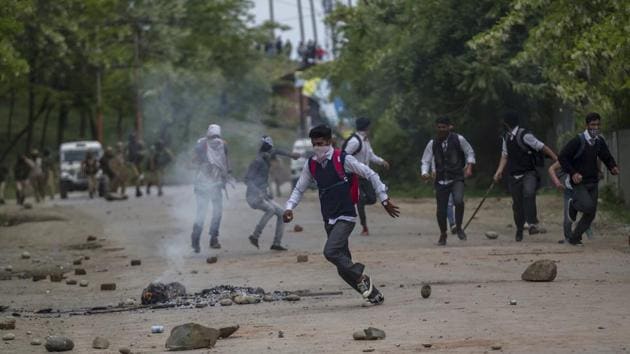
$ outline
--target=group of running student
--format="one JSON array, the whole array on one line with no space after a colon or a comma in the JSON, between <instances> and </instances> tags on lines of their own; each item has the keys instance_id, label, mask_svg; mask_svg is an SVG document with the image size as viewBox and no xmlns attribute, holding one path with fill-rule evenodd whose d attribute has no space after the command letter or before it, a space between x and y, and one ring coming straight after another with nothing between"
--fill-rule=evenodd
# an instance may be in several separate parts
<instances>
[{"instance_id":1,"label":"group of running student","mask_svg":"<svg viewBox=\"0 0 630 354\"><path fill-rule=\"evenodd\" d=\"M371 162L389 168L389 164L373 152L368 139L369 119L361 118L356 121L357 132L346 141L341 150L334 147L331 129L325 125L314 127L309 133L315 155L308 159L284 209L272 201L268 188L269 161L275 156L285 156L296 159L300 156L275 149L271 137L263 136L257 157L249 167L245 179L247 185L246 200L252 208L265 212L249 239L250 243L258 248L260 235L266 224L273 216L277 216L276 232L271 250L287 250L281 244L284 223L292 222L295 210L306 190L314 183L319 191L321 213L327 238L323 252L326 259L336 266L339 276L369 302L376 305L383 303L384 297L366 273L364 264L353 262L349 246L349 237L355 226L358 208L364 236L369 234L364 207L377 199L392 218L400 216L399 208L387 196L387 189L376 172L368 166ZM529 226L529 235L544 232L538 224L536 204L536 192L540 178L536 169L543 164L543 153L555 161L549 171L556 186L565 190L566 200L565 240L572 245L581 244L582 234L588 230L595 216L597 204L597 185L600 178L598 159L615 175L619 173L619 169L599 131L601 118L596 112L586 115L586 130L567 143L558 156L530 131L520 126L518 113L510 112L504 115L503 122L507 131L503 138L501 157L494 177L495 183L500 182L507 168L508 185L512 196L517 243L522 241L526 222ZM436 122L436 137L427 144L422 157L421 170L422 179L434 181L440 237L437 245L446 246L449 203L450 199L455 209L452 232L465 241L467 237L462 225L464 212L464 180L471 176L476 162L473 148L463 136L454 132L454 126L448 118L438 118ZM209 126L206 136L197 142L193 161L198 166L194 189L197 201L197 216L193 225L192 246L196 253L200 251L199 241L208 204L213 202L213 215L210 230L210 248L220 248L218 233L222 210L222 192L231 172L225 142L221 137L221 128L214 124ZM573 226L579 212L583 214L577 225ZM557 172L563 172L567 177L558 177Z\"/></svg>"},{"instance_id":2,"label":"group of running student","mask_svg":"<svg viewBox=\"0 0 630 354\"><path fill-rule=\"evenodd\" d=\"M547 232L539 225L536 202L536 192L540 185L540 178L538 168L544 166L544 155L554 161L548 171L553 182L557 188L564 190L565 198L564 239L559 242L580 245L584 233L591 234L590 227L595 217L598 199L598 183L601 177L600 166L602 162L613 175L618 175L619 169L600 133L601 117L598 113L588 113L585 119L586 129L567 143L558 156L531 132L520 125L519 115L515 112L506 112L503 117L503 123L507 131L503 137L500 161L494 176L494 182L499 183L507 170L507 182L512 199L513 218L516 228L515 241L522 242L526 223L530 235ZM425 180L434 180L437 209L437 219L440 231L438 245L446 246L447 234L447 218L454 205L454 220L449 222L452 226L452 233L457 235L460 240L466 240L466 234L462 227L464 208L464 180L472 175L472 167L475 163L475 154L471 146L463 136L452 132L454 126L448 118L438 118L436 122L436 137L427 144L422 157L421 174ZM578 212L583 215L575 225Z\"/></svg>"}]
</instances>

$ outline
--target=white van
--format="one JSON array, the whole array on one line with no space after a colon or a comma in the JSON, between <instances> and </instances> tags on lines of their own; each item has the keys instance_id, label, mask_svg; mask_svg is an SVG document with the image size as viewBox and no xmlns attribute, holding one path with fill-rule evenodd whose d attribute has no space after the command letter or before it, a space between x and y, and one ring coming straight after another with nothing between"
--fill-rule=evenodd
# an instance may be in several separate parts
<instances>
[{"instance_id":1,"label":"white van","mask_svg":"<svg viewBox=\"0 0 630 354\"><path fill-rule=\"evenodd\" d=\"M60 195L62 199L67 198L67 193L71 191L80 190L87 190L88 186L87 178L82 170L81 165L88 151L98 160L103 156L103 148L99 141L78 141L76 142L69 142L61 144L59 153L60 161ZM105 189L104 180L100 168L97 174L99 196L103 196Z\"/></svg>"}]
</instances>

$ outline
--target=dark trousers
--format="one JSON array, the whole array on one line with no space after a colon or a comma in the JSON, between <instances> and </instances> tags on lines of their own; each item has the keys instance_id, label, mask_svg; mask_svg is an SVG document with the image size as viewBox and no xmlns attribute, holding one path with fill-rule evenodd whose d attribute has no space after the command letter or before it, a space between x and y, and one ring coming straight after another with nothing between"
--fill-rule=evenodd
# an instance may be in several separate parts
<instances>
[{"instance_id":1,"label":"dark trousers","mask_svg":"<svg viewBox=\"0 0 630 354\"><path fill-rule=\"evenodd\" d=\"M514 216L514 220L517 230L523 231L525 222L531 225L538 223L537 217L536 196L536 192L538 184L538 176L536 171L529 171L520 178L518 179L512 176L509 177L509 187L512 197L513 202L512 207Z\"/></svg>"},{"instance_id":2,"label":"dark trousers","mask_svg":"<svg viewBox=\"0 0 630 354\"><path fill-rule=\"evenodd\" d=\"M376 193L374 190L370 181L364 178L359 178L359 184L360 194L359 201L357 207L361 225L364 227L367 227L366 215L365 210L365 205L373 205L376 201Z\"/></svg>"},{"instance_id":3,"label":"dark trousers","mask_svg":"<svg viewBox=\"0 0 630 354\"><path fill-rule=\"evenodd\" d=\"M435 184L437 207L436 215L441 234L447 233L447 209L450 195L453 194L453 201L455 208L455 224L458 229L461 228L464 212L464 181L455 181L450 184L444 185L437 183Z\"/></svg>"},{"instance_id":4,"label":"dark trousers","mask_svg":"<svg viewBox=\"0 0 630 354\"><path fill-rule=\"evenodd\" d=\"M360 263L353 263L349 247L349 237L356 223L339 220L333 225L326 223L325 228L327 235L327 239L323 253L326 259L337 267L338 273L343 280L354 289L358 291L357 284L363 273L365 266Z\"/></svg>"},{"instance_id":5,"label":"dark trousers","mask_svg":"<svg viewBox=\"0 0 630 354\"><path fill-rule=\"evenodd\" d=\"M581 240L584 232L588 229L595 218L596 214L598 199L598 183L592 183L590 184L581 184L574 186L572 207L583 214L572 233L572 240Z\"/></svg>"}]
</instances>

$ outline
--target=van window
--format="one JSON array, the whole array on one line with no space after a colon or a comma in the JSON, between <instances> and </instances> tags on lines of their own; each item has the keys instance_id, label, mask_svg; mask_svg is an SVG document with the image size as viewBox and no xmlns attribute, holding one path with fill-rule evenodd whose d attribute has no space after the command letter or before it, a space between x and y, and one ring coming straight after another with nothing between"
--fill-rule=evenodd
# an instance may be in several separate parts
<instances>
[{"instance_id":1,"label":"van window","mask_svg":"<svg viewBox=\"0 0 630 354\"><path fill-rule=\"evenodd\" d=\"M65 150L67 151L63 151L63 160L64 162L68 162L83 161L88 150ZM97 150L90 150L95 158L99 159L101 154L100 150L96 149Z\"/></svg>"}]
</instances>

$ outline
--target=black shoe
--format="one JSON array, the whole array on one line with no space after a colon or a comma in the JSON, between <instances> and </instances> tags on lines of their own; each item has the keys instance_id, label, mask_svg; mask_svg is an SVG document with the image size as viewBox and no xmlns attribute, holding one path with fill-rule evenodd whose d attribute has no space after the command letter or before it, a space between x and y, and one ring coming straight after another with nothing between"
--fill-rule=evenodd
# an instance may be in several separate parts
<instances>
[{"instance_id":1,"label":"black shoe","mask_svg":"<svg viewBox=\"0 0 630 354\"><path fill-rule=\"evenodd\" d=\"M467 240L467 236L463 229L459 228L458 228L457 232L457 236L459 239L463 241Z\"/></svg>"},{"instance_id":2,"label":"black shoe","mask_svg":"<svg viewBox=\"0 0 630 354\"><path fill-rule=\"evenodd\" d=\"M583 245L582 241L580 240L582 239L576 239L572 238L570 239L569 240L569 244L574 245Z\"/></svg>"},{"instance_id":3,"label":"black shoe","mask_svg":"<svg viewBox=\"0 0 630 354\"><path fill-rule=\"evenodd\" d=\"M258 250L259 248L259 242L258 238L257 238L252 235L251 234L248 238L251 244L257 248Z\"/></svg>"},{"instance_id":4,"label":"black shoe","mask_svg":"<svg viewBox=\"0 0 630 354\"><path fill-rule=\"evenodd\" d=\"M361 278L361 279L357 285L358 290L362 295L366 299L371 295L374 288L372 283L370 277L364 274Z\"/></svg>"},{"instance_id":5,"label":"black shoe","mask_svg":"<svg viewBox=\"0 0 630 354\"><path fill-rule=\"evenodd\" d=\"M211 238L210 243L210 248L215 249L221 249L221 245L220 244L216 238Z\"/></svg>"},{"instance_id":6,"label":"black shoe","mask_svg":"<svg viewBox=\"0 0 630 354\"><path fill-rule=\"evenodd\" d=\"M569 199L568 204L568 209L567 211L569 220L572 222L575 222L576 220L578 211L573 207L574 200L573 199Z\"/></svg>"},{"instance_id":7,"label":"black shoe","mask_svg":"<svg viewBox=\"0 0 630 354\"><path fill-rule=\"evenodd\" d=\"M558 241L558 244L563 244L568 243L568 240L566 239L562 239Z\"/></svg>"},{"instance_id":8,"label":"black shoe","mask_svg":"<svg viewBox=\"0 0 630 354\"><path fill-rule=\"evenodd\" d=\"M455 226L451 226L450 229L451 230L451 234L456 235L457 233L457 227Z\"/></svg>"},{"instance_id":9,"label":"black shoe","mask_svg":"<svg viewBox=\"0 0 630 354\"><path fill-rule=\"evenodd\" d=\"M286 248L281 245L273 245L269 248L272 250L281 251L288 251L288 248Z\"/></svg>"},{"instance_id":10,"label":"black shoe","mask_svg":"<svg viewBox=\"0 0 630 354\"><path fill-rule=\"evenodd\" d=\"M380 291L376 288L374 288L372 292L368 298L368 301L372 304L377 305L381 305L384 301L384 297Z\"/></svg>"},{"instance_id":11,"label":"black shoe","mask_svg":"<svg viewBox=\"0 0 630 354\"><path fill-rule=\"evenodd\" d=\"M437 245L441 246L445 246L446 245L447 235L446 233L442 234L441 234L439 239Z\"/></svg>"},{"instance_id":12,"label":"black shoe","mask_svg":"<svg viewBox=\"0 0 630 354\"><path fill-rule=\"evenodd\" d=\"M515 238L516 243L517 242L521 242L523 239L523 230L517 230Z\"/></svg>"}]
</instances>

